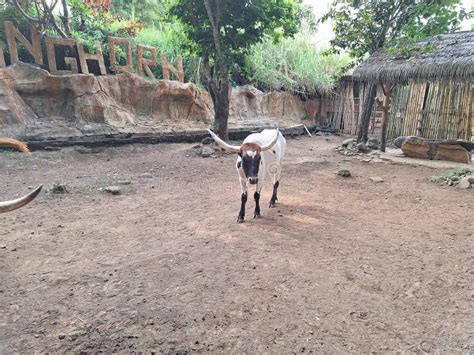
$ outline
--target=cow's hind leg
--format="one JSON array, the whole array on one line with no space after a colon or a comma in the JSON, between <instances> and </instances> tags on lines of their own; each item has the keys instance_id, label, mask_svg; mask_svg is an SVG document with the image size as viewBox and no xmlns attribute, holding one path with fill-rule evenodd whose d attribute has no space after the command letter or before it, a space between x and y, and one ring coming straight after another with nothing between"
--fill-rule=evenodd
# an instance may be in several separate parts
<instances>
[{"instance_id":1,"label":"cow's hind leg","mask_svg":"<svg viewBox=\"0 0 474 355\"><path fill-rule=\"evenodd\" d=\"M277 199L278 201L277 193L279 185L279 181L277 180L273 185L273 191L271 199L269 205L270 208L275 206Z\"/></svg>"},{"instance_id":2,"label":"cow's hind leg","mask_svg":"<svg viewBox=\"0 0 474 355\"><path fill-rule=\"evenodd\" d=\"M275 206L276 202L278 199L277 193L278 191L279 183L281 176L281 165L279 165L279 169L276 172L272 177L273 189L272 196L269 203L269 207L271 208Z\"/></svg>"}]
</instances>

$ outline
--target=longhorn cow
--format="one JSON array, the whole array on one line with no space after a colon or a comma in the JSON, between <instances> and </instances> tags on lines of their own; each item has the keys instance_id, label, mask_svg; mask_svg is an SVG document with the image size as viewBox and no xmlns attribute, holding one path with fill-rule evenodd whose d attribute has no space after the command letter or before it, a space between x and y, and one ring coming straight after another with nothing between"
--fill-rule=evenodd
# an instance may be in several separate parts
<instances>
[{"instance_id":1,"label":"longhorn cow","mask_svg":"<svg viewBox=\"0 0 474 355\"><path fill-rule=\"evenodd\" d=\"M270 178L273 185L273 192L269 203L269 207L274 207L277 200L277 194L281 173L281 163L285 152L286 140L278 129L266 129L259 133L251 134L245 138L241 146L236 146L228 144L221 139L212 131L208 130L215 142L226 151L238 154L236 164L236 168L238 172L241 189L241 205L237 220L238 224L244 222L245 216L245 207L247 200L247 184L256 185L256 189L254 195L255 205L254 218L260 217L260 195L265 181Z\"/></svg>"},{"instance_id":2,"label":"longhorn cow","mask_svg":"<svg viewBox=\"0 0 474 355\"><path fill-rule=\"evenodd\" d=\"M35 190L28 194L20 198L4 202L0 202L0 213L3 213L12 211L22 207L29 203L38 196L43 186L38 186ZM29 153L29 150L26 144L17 140L8 138L0 138L0 146L5 146L9 147L14 148L24 153Z\"/></svg>"}]
</instances>

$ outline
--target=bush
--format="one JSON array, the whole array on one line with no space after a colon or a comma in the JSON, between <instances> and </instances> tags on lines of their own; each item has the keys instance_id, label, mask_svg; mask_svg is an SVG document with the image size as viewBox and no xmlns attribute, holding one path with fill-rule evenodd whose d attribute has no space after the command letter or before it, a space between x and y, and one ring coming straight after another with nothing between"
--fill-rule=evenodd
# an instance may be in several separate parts
<instances>
[{"instance_id":1,"label":"bush","mask_svg":"<svg viewBox=\"0 0 474 355\"><path fill-rule=\"evenodd\" d=\"M300 33L291 38L286 38L276 44L270 40L266 40L254 46L246 58L244 69L251 83L263 91L284 90L300 95L311 97L330 91L351 62L349 57L331 54L325 54L314 45L309 34Z\"/></svg>"}]
</instances>

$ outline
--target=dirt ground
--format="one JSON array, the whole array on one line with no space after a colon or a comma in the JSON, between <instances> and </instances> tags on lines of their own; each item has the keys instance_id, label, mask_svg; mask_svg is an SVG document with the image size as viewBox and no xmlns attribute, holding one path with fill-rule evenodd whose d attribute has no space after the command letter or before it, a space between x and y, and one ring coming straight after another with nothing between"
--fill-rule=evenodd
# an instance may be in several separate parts
<instances>
[{"instance_id":1,"label":"dirt ground","mask_svg":"<svg viewBox=\"0 0 474 355\"><path fill-rule=\"evenodd\" d=\"M0 354L43 352L156 352L172 353L209 352L218 353L322 353L406 351L460 353L474 353L474 188L467 191L428 182L428 178L441 172L435 169L380 163L366 163L344 157L333 150L342 138L315 137L289 141L277 208L267 209L271 189L263 190L262 219L252 220L253 200L249 198L246 223L235 223L241 199L233 155L205 158L190 154L191 144L131 146L93 150L81 149L35 152L29 157L12 152L0 152L0 200L12 198L43 182L48 189L55 181L67 184L70 193L58 196L47 191L26 208L0 216ZM117 196L98 190L104 187L126 181L130 181ZM349 169L354 177L347 179L336 176L338 169ZM375 176L385 179L379 184L368 179Z\"/></svg>"}]
</instances>

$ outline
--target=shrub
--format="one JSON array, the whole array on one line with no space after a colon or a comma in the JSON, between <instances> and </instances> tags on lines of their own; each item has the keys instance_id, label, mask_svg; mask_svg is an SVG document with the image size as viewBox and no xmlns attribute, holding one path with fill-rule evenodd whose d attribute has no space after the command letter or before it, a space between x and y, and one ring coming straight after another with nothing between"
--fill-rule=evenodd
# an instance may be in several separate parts
<instances>
[{"instance_id":1,"label":"shrub","mask_svg":"<svg viewBox=\"0 0 474 355\"><path fill-rule=\"evenodd\" d=\"M283 90L305 96L315 96L330 91L351 62L348 56L325 54L315 46L309 34L300 33L291 38L286 38L276 44L270 40L266 40L254 46L246 58L245 70L251 83L263 90Z\"/></svg>"}]
</instances>

